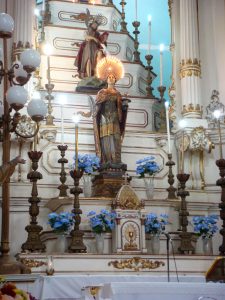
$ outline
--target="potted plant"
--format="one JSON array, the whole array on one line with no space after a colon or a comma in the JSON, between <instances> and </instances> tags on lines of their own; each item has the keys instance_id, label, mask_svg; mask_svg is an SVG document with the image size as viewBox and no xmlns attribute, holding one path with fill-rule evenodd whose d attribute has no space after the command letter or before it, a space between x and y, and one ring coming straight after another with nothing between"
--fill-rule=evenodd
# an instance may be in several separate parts
<instances>
[{"instance_id":1,"label":"potted plant","mask_svg":"<svg viewBox=\"0 0 225 300\"><path fill-rule=\"evenodd\" d=\"M137 161L136 162L137 166L136 168L136 172L139 176L139 178L143 178L145 183L147 197L150 201L151 200L153 199L154 189L154 178L155 174L159 172L161 168L160 167L156 161L155 157L153 156L150 156L146 157Z\"/></svg>"},{"instance_id":2,"label":"potted plant","mask_svg":"<svg viewBox=\"0 0 225 300\"><path fill-rule=\"evenodd\" d=\"M217 220L218 222L218 216L216 215L211 215L207 216L194 216L192 220L192 222L194 226L194 231L196 235L202 238L203 252L204 254L209 255L213 253L212 244L212 238L214 234L218 231Z\"/></svg>"},{"instance_id":3,"label":"potted plant","mask_svg":"<svg viewBox=\"0 0 225 300\"><path fill-rule=\"evenodd\" d=\"M96 248L98 253L102 254L104 251L104 233L109 232L113 230L115 226L115 222L116 214L108 211L109 210L103 209L99 212L101 213L96 213L95 211L91 211L86 215L89 219L89 224L96 236Z\"/></svg>"},{"instance_id":4,"label":"potted plant","mask_svg":"<svg viewBox=\"0 0 225 300\"><path fill-rule=\"evenodd\" d=\"M57 248L58 252L63 252L65 251L66 243L66 239L65 235L69 233L74 223L74 215L73 213L65 212L57 213L53 212L48 215L48 222L53 230L57 235L58 236L57 241Z\"/></svg>"},{"instance_id":5,"label":"potted plant","mask_svg":"<svg viewBox=\"0 0 225 300\"><path fill-rule=\"evenodd\" d=\"M83 192L85 197L90 197L91 195L92 189L91 191L92 179L92 175L96 174L100 166L100 161L99 157L94 154L78 154L78 169L82 171L83 171L84 175L82 178L83 178ZM75 168L75 164L76 156L74 156L74 163L70 165L70 169L74 170Z\"/></svg>"},{"instance_id":6,"label":"potted plant","mask_svg":"<svg viewBox=\"0 0 225 300\"><path fill-rule=\"evenodd\" d=\"M160 214L159 218L156 213L150 213L146 216L145 225L145 232L151 234L151 238L152 252L154 254L158 254L160 250L160 234L165 231L165 227L168 223L168 215L166 214Z\"/></svg>"}]
</instances>

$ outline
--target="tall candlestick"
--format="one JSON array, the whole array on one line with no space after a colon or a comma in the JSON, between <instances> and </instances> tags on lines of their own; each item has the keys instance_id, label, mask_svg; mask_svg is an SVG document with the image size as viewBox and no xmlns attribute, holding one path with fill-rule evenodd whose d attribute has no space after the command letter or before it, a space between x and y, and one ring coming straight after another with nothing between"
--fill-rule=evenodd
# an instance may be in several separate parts
<instances>
[{"instance_id":1,"label":"tall candlestick","mask_svg":"<svg viewBox=\"0 0 225 300\"><path fill-rule=\"evenodd\" d=\"M63 103L61 106L61 143L63 146L64 142L64 120L63 107Z\"/></svg>"},{"instance_id":2,"label":"tall candlestick","mask_svg":"<svg viewBox=\"0 0 225 300\"><path fill-rule=\"evenodd\" d=\"M135 0L135 21L139 20L138 19L137 12L137 0Z\"/></svg>"},{"instance_id":3,"label":"tall candlestick","mask_svg":"<svg viewBox=\"0 0 225 300\"><path fill-rule=\"evenodd\" d=\"M42 3L42 11L45 11L45 0L43 0Z\"/></svg>"},{"instance_id":4,"label":"tall candlestick","mask_svg":"<svg viewBox=\"0 0 225 300\"><path fill-rule=\"evenodd\" d=\"M75 170L78 171L78 123L75 123Z\"/></svg>"},{"instance_id":5,"label":"tall candlestick","mask_svg":"<svg viewBox=\"0 0 225 300\"><path fill-rule=\"evenodd\" d=\"M163 86L163 54L164 46L162 43L160 46L160 86Z\"/></svg>"},{"instance_id":6,"label":"tall candlestick","mask_svg":"<svg viewBox=\"0 0 225 300\"><path fill-rule=\"evenodd\" d=\"M148 15L148 53L150 56L151 44L151 15Z\"/></svg>"},{"instance_id":7,"label":"tall candlestick","mask_svg":"<svg viewBox=\"0 0 225 300\"><path fill-rule=\"evenodd\" d=\"M171 152L171 145L170 136L170 132L169 117L169 103L167 102L165 102L166 112L166 116L167 130L168 146L168 154L172 153Z\"/></svg>"}]
</instances>

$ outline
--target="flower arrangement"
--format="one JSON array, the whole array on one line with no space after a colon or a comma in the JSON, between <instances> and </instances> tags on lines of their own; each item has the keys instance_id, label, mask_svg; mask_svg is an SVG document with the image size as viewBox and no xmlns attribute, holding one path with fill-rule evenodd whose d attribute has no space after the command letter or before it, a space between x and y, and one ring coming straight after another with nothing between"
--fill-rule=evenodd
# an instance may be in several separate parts
<instances>
[{"instance_id":1,"label":"flower arrangement","mask_svg":"<svg viewBox=\"0 0 225 300\"><path fill-rule=\"evenodd\" d=\"M65 234L69 232L71 228L74 223L74 214L67 212L62 212L58 214L54 212L52 214L51 212L48 216L49 221L48 222L55 233L60 234Z\"/></svg>"},{"instance_id":2,"label":"flower arrangement","mask_svg":"<svg viewBox=\"0 0 225 300\"><path fill-rule=\"evenodd\" d=\"M136 168L136 172L141 178L145 177L145 174L148 174L149 176L153 176L158 172L160 171L160 168L156 161L154 156L148 156L150 157L146 157L137 161L136 162L137 166Z\"/></svg>"},{"instance_id":3,"label":"flower arrangement","mask_svg":"<svg viewBox=\"0 0 225 300\"><path fill-rule=\"evenodd\" d=\"M218 216L216 215L211 215L207 216L194 216L192 220L193 222L194 227L194 231L196 234L196 235L200 236L204 239L207 239L212 237L218 230L217 224Z\"/></svg>"},{"instance_id":4,"label":"flower arrangement","mask_svg":"<svg viewBox=\"0 0 225 300\"><path fill-rule=\"evenodd\" d=\"M150 213L146 216L145 225L145 232L148 233L155 235L158 235L162 233L165 229L165 225L169 224L168 223L168 215L166 214L160 214L159 218L155 213Z\"/></svg>"},{"instance_id":5,"label":"flower arrangement","mask_svg":"<svg viewBox=\"0 0 225 300\"><path fill-rule=\"evenodd\" d=\"M78 154L78 169L83 171L85 173L90 175L91 174L95 172L99 169L100 165L100 161L99 157L93 154ZM69 166L71 170L75 169L75 164L76 156L74 156L73 159L74 159L74 163Z\"/></svg>"},{"instance_id":6,"label":"flower arrangement","mask_svg":"<svg viewBox=\"0 0 225 300\"><path fill-rule=\"evenodd\" d=\"M115 222L116 214L114 213L112 213L105 209L102 209L98 215L95 211L90 211L87 215L88 218L89 216L89 222L92 229L96 234L100 234L104 232L111 232L112 230L115 226Z\"/></svg>"},{"instance_id":7,"label":"flower arrangement","mask_svg":"<svg viewBox=\"0 0 225 300\"><path fill-rule=\"evenodd\" d=\"M15 284L8 282L3 282L2 280L2 285L0 285L0 299L3 300L36 300L30 293L26 292L23 290L17 288Z\"/></svg>"}]
</instances>

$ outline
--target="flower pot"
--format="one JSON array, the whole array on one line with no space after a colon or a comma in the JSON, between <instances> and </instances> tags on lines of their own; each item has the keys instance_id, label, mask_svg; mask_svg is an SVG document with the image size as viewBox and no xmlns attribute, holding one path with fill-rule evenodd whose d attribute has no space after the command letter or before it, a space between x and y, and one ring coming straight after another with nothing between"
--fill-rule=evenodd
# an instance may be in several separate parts
<instances>
[{"instance_id":1,"label":"flower pot","mask_svg":"<svg viewBox=\"0 0 225 300\"><path fill-rule=\"evenodd\" d=\"M66 236L65 234L60 234L57 236L56 247L56 252L62 254L66 252L67 245L67 241Z\"/></svg>"},{"instance_id":2,"label":"flower pot","mask_svg":"<svg viewBox=\"0 0 225 300\"><path fill-rule=\"evenodd\" d=\"M154 177L152 176L148 177L144 177L144 181L146 190L146 195L148 200L152 200L154 197Z\"/></svg>"},{"instance_id":3,"label":"flower pot","mask_svg":"<svg viewBox=\"0 0 225 300\"><path fill-rule=\"evenodd\" d=\"M104 233L99 233L101 234L96 234L96 250L98 254L103 254L104 252Z\"/></svg>"},{"instance_id":4,"label":"flower pot","mask_svg":"<svg viewBox=\"0 0 225 300\"><path fill-rule=\"evenodd\" d=\"M93 176L89 175L84 175L83 178L83 191L84 197L91 197L92 193L92 180Z\"/></svg>"},{"instance_id":5,"label":"flower pot","mask_svg":"<svg viewBox=\"0 0 225 300\"><path fill-rule=\"evenodd\" d=\"M154 254L159 254L160 250L160 235L152 235L151 238L151 253Z\"/></svg>"},{"instance_id":6,"label":"flower pot","mask_svg":"<svg viewBox=\"0 0 225 300\"><path fill-rule=\"evenodd\" d=\"M212 239L213 238L202 238L202 246L203 254L206 255L213 255Z\"/></svg>"}]
</instances>

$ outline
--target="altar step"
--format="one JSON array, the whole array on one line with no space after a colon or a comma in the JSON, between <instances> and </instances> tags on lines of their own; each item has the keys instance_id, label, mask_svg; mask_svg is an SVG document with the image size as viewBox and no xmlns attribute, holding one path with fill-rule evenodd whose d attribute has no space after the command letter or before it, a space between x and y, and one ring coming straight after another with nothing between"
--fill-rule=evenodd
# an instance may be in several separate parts
<instances>
[{"instance_id":1,"label":"altar step","mask_svg":"<svg viewBox=\"0 0 225 300\"><path fill-rule=\"evenodd\" d=\"M53 274L112 274L150 274L154 276L162 275L166 275L167 271L167 259L166 255L130 255L106 254L102 255L96 254L56 254L52 256L55 273ZM176 277L176 271L179 276L185 276L196 275L204 276L217 256L190 255L175 255L175 258L171 255L169 259L170 274ZM19 259L24 262L32 268L32 274L45 274L48 260L49 257L44 254L34 254L19 254Z\"/></svg>"}]
</instances>

